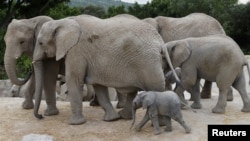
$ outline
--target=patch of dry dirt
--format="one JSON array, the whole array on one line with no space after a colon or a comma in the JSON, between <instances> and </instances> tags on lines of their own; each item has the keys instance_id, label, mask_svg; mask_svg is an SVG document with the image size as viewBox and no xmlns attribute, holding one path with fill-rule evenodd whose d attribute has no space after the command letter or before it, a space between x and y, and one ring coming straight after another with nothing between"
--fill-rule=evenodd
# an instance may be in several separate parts
<instances>
[{"instance_id":1,"label":"patch of dry dirt","mask_svg":"<svg viewBox=\"0 0 250 141\"><path fill-rule=\"evenodd\" d=\"M87 121L84 125L69 125L68 122L70 115L70 106L69 102L64 102L58 101L57 104L61 114L55 116L47 117L41 120L36 119L33 115L33 110L25 110L20 107L24 98L0 98L0 141L18 141L22 140L23 136L33 133L34 134L44 134L53 136L56 141L72 141L70 140L78 141L82 140L95 141L131 141L160 140L183 141L191 140L194 141L202 141L207 140L207 124L250 124L250 113L241 113L242 103L239 94L235 92L234 97L234 101L228 102L227 109L225 114L215 114L211 113L212 107L216 104L217 98L217 94L213 95L212 99L202 99L203 108L194 113L189 110L182 110L184 116L184 120L191 126L192 130L190 134L185 134L184 130L177 122L173 121L173 132L165 132L159 135L153 135L153 129L150 122L145 125L141 132L137 132L133 129L130 130L131 120L120 120L112 122L106 122L101 120L105 112L99 107L90 107L88 102L84 102L83 107L83 111ZM140 109L137 113L136 125L140 121L145 112L146 111ZM45 102L42 100L40 112L43 112L46 106ZM114 106L117 103L113 102Z\"/></svg>"}]
</instances>

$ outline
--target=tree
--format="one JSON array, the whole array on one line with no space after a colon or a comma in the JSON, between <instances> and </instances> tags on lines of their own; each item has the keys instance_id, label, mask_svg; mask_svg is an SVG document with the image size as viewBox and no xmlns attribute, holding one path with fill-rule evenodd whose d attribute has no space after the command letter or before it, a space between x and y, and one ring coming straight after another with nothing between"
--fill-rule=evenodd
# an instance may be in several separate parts
<instances>
[{"instance_id":1,"label":"tree","mask_svg":"<svg viewBox=\"0 0 250 141\"><path fill-rule=\"evenodd\" d=\"M105 13L105 11L104 7L100 6L95 6L91 4L89 5L88 5L84 7L78 7L78 10L79 8L81 14L86 14L94 16L101 18L104 17Z\"/></svg>"},{"instance_id":2,"label":"tree","mask_svg":"<svg viewBox=\"0 0 250 141\"><path fill-rule=\"evenodd\" d=\"M44 14L48 8L53 7L54 7L58 4L65 2L69 2L69 0L3 0L0 2L0 6L1 10L0 9L1 17L0 28L2 28L6 26L13 18L30 18L35 16Z\"/></svg>"},{"instance_id":3,"label":"tree","mask_svg":"<svg viewBox=\"0 0 250 141\"><path fill-rule=\"evenodd\" d=\"M237 43L238 43L245 53L250 53L250 14L249 16L250 10L250 2L246 3L248 4L244 4L236 5L230 9L229 13L230 17L228 18L227 23L226 30L228 35L235 39Z\"/></svg>"},{"instance_id":4,"label":"tree","mask_svg":"<svg viewBox=\"0 0 250 141\"><path fill-rule=\"evenodd\" d=\"M124 14L128 12L125 10L125 6L123 5L120 6L116 6L118 7L113 6L109 7L108 10L107 15L106 13L105 17L110 17L120 14Z\"/></svg>"},{"instance_id":5,"label":"tree","mask_svg":"<svg viewBox=\"0 0 250 141\"><path fill-rule=\"evenodd\" d=\"M61 3L54 7L49 9L45 14L45 15L49 16L54 19L59 19L64 18L70 16L75 16L80 14L80 10L76 7L70 7L64 3Z\"/></svg>"}]
</instances>

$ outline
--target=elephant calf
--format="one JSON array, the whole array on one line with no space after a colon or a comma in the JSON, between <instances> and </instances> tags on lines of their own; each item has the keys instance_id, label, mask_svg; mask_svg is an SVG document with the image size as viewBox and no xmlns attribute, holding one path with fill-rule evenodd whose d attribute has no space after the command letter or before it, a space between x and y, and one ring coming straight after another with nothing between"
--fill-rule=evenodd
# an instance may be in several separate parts
<instances>
[{"instance_id":1,"label":"elephant calf","mask_svg":"<svg viewBox=\"0 0 250 141\"><path fill-rule=\"evenodd\" d=\"M175 92L171 91L159 92L151 91L147 91L149 92L144 92L136 96L133 101L133 121L131 127L134 125L135 121L135 117L136 109L143 107L143 109L147 109L146 113L141 122L137 125L136 130L140 131L143 126L150 120L151 120L154 127L154 134L156 135L161 133L162 131L159 125L159 118L166 120L164 121L166 126L165 131L172 131L171 118L180 123L184 128L186 133L190 133L191 129L185 122L182 115L180 107L181 106L181 102L178 96Z\"/></svg>"}]
</instances>

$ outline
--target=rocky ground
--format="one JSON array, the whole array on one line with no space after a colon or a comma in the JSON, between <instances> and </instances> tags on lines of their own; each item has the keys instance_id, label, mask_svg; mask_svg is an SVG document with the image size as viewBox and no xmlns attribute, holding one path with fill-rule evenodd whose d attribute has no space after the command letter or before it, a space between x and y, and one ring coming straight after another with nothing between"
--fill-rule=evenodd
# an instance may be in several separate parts
<instances>
[{"instance_id":1,"label":"rocky ground","mask_svg":"<svg viewBox=\"0 0 250 141\"><path fill-rule=\"evenodd\" d=\"M202 99L201 102L204 108L197 110L197 114L189 110L182 110L184 118L188 125L190 125L192 129L191 133L186 134L184 130L177 122L173 121L173 132L165 132L159 135L153 135L153 129L150 122L145 125L141 132L136 132L135 129L130 129L131 120L121 120L110 122L106 122L102 120L104 113L103 109L99 107L93 107L89 106L89 102L83 102L83 111L87 121L84 125L69 125L68 122L71 112L70 111L70 106L69 102L58 101L57 105L60 111L60 114L55 116L47 117L41 120L36 119L33 115L33 110L25 110L20 107L24 98L18 98L4 97L0 98L0 141L16 141L27 140L28 137L37 135L36 137L30 140L34 141L37 139L42 138L48 141L52 140L59 141L119 141L143 141L160 140L183 141L203 141L207 140L207 128L209 124L250 124L250 113L243 113L240 111L243 105L238 92L234 91L234 100L227 103L226 114L215 114L211 113L211 109L215 106L218 96L218 89L214 83L212 98L210 99ZM146 111L141 109L137 111L136 125L139 122ZM42 100L40 111L42 114L46 107L46 103ZM248 73L246 75L247 82L249 81ZM113 105L116 106L116 101L112 101ZM190 94L186 93L186 97L188 98ZM248 87L248 92L250 92L249 84ZM189 105L193 102L189 101Z\"/></svg>"}]
</instances>

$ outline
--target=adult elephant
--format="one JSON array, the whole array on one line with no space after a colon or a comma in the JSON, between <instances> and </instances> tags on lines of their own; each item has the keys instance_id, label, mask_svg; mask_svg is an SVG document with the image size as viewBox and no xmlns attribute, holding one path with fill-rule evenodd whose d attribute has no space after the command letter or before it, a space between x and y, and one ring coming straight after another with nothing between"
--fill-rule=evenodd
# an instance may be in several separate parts
<instances>
[{"instance_id":1,"label":"adult elephant","mask_svg":"<svg viewBox=\"0 0 250 141\"><path fill-rule=\"evenodd\" d=\"M4 38L6 44L6 48L4 56L4 60L5 68L6 72L12 83L18 85L22 85L27 82L17 78L16 69L16 63L19 58L24 55L29 56L32 60L37 35L40 30L42 25L47 22L53 20L53 19L47 16L38 16L33 18L27 19L22 19L18 20L14 19L12 21L8 26L7 31ZM55 59L49 59L44 62L45 74L44 81L45 79L44 89L46 98L47 108L45 111L45 115L55 115L59 112L56 106L56 101L55 90L57 75L59 73L61 73L65 70L62 70L64 64L63 61L56 62ZM35 79L33 74L30 79L31 82L27 84L27 89L25 89L24 95L25 99L22 105L23 109L30 109L34 107L33 101L33 96L35 92Z\"/></svg>"},{"instance_id":2,"label":"adult elephant","mask_svg":"<svg viewBox=\"0 0 250 141\"><path fill-rule=\"evenodd\" d=\"M172 70L173 70L167 51L163 47L164 43L157 31L153 27L142 21L137 19L129 18L125 16L117 16L106 19L101 19L87 15L83 15L59 20L49 21L43 25L37 39L33 60L36 79L36 92L35 115L39 118L43 117L37 113L40 102L41 92L41 88L43 84L43 67L42 60L47 59L44 57L56 57L57 60L65 59L65 70L66 84L69 92L72 115L70 120L70 124L82 124L87 122L82 113L81 89L83 84L90 84L94 86L98 101L105 111L104 120L109 121L115 120L121 117L127 119L132 119L132 101L138 90L144 90L165 91L165 83L163 69L163 63L168 63L162 61L162 55L165 56ZM124 109L117 113L111 104L108 98L107 87L112 87L121 93L128 93ZM177 80L179 78L175 75Z\"/></svg>"},{"instance_id":3,"label":"adult elephant","mask_svg":"<svg viewBox=\"0 0 250 141\"><path fill-rule=\"evenodd\" d=\"M223 28L219 22L214 18L208 15L201 13L193 13L184 17L178 18L159 16L158 16L154 18L147 18L142 20L150 24L157 29L159 33L163 39L165 43L176 40L184 39L190 37L200 37L217 34L224 34L225 36L225 32ZM210 98L211 94L212 82L206 80L203 88L201 93L201 97L204 98ZM232 90L227 97L229 101L233 100Z\"/></svg>"},{"instance_id":4,"label":"adult elephant","mask_svg":"<svg viewBox=\"0 0 250 141\"><path fill-rule=\"evenodd\" d=\"M225 113L227 94L231 86L237 90L241 96L243 104L242 112L250 112L250 99L247 93L246 88L246 82L243 70L243 66L247 66L248 74L250 76L248 62L244 55L242 51L235 41L229 37L225 35L211 35L211 36L191 38L173 41L166 43L166 47L171 57L172 63L174 67L181 67L181 75L180 77L183 83L185 89L190 92L194 99L194 103L190 107L197 109L201 108L199 86L201 78L208 80L212 82L216 82L219 89L219 96L218 101L216 105L212 110L212 112L217 113ZM184 101L183 94L183 89L177 86L176 92Z\"/></svg>"}]
</instances>

